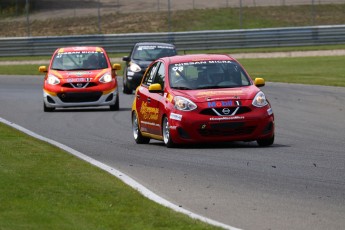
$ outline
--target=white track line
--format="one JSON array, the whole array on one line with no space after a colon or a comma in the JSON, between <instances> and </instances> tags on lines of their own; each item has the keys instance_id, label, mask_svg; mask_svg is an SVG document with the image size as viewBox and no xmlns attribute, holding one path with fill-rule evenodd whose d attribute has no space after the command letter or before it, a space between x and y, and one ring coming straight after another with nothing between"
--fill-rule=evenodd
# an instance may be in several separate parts
<instances>
[{"instance_id":1,"label":"white track line","mask_svg":"<svg viewBox=\"0 0 345 230\"><path fill-rule=\"evenodd\" d=\"M149 199L153 201L166 207L170 208L175 211L185 214L190 217L207 223L215 226L230 230L240 230L240 229L230 226L208 218L202 216L182 208L178 206L159 196L153 192L125 174L88 156L69 147L56 141L50 139L37 134L27 129L12 122L6 120L0 117L0 122L12 127L24 133L42 141L49 143L93 165L115 176L122 181L131 187L136 190Z\"/></svg>"}]
</instances>

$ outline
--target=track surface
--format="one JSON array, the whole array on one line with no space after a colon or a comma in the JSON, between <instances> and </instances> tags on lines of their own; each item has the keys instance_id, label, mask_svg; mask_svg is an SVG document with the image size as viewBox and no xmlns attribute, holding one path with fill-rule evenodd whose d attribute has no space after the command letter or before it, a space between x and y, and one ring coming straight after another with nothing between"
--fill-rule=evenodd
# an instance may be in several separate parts
<instances>
[{"instance_id":1,"label":"track surface","mask_svg":"<svg viewBox=\"0 0 345 230\"><path fill-rule=\"evenodd\" d=\"M240 142L214 145L199 145L174 149L167 149L159 142L152 141L149 145L135 145L131 132L130 109L134 95L120 95L120 112L111 112L105 109L77 109L59 110L53 113L44 113L42 106L42 93L41 89L43 76L0 76L0 116L44 136L60 142L123 172L158 194L174 203L199 214L235 227L248 230L273 229L285 230L301 229L305 230L344 229L345 219L345 88L312 86L289 84L269 83L262 89L271 101L276 117L276 143L270 148L258 148L255 142L249 143Z\"/></svg>"}]
</instances>

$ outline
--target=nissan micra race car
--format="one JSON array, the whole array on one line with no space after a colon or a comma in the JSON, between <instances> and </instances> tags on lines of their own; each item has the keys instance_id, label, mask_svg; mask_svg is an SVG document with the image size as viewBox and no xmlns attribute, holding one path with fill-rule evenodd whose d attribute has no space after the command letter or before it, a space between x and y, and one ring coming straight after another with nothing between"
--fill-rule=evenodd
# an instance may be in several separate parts
<instances>
[{"instance_id":1,"label":"nissan micra race car","mask_svg":"<svg viewBox=\"0 0 345 230\"><path fill-rule=\"evenodd\" d=\"M139 42L134 45L131 51L129 56L124 56L122 60L126 62L124 69L123 76L123 94L132 94L133 90L134 90L138 87L147 68L151 62L157 59L162 57L173 56L177 54L176 47L172 44L167 43L151 42Z\"/></svg>"},{"instance_id":2,"label":"nissan micra race car","mask_svg":"<svg viewBox=\"0 0 345 230\"><path fill-rule=\"evenodd\" d=\"M74 107L97 106L109 106L111 110L119 110L119 92L116 71L121 69L120 64L111 65L109 58L105 50L100 47L67 47L65 48L58 48L53 54L49 66L40 66L38 71L45 73L43 88L43 107L45 112L50 112L55 110L55 108Z\"/></svg>"},{"instance_id":3,"label":"nissan micra race car","mask_svg":"<svg viewBox=\"0 0 345 230\"><path fill-rule=\"evenodd\" d=\"M265 85L264 79L258 77L253 81L238 61L227 55L209 54L187 55L161 58L153 62L148 68L140 85L136 90L132 108L132 130L135 141L139 144L149 143L150 139L162 140L167 147L173 147L177 144L187 143L208 142L251 141L256 141L259 146L268 146L274 144L274 116L271 106L262 91L258 88Z\"/></svg>"}]
</instances>

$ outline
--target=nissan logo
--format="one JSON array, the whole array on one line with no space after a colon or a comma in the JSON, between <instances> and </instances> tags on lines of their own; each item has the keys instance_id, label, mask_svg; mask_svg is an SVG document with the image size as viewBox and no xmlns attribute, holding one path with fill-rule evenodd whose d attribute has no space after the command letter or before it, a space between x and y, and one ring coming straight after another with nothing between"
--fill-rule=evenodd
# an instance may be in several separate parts
<instances>
[{"instance_id":1,"label":"nissan logo","mask_svg":"<svg viewBox=\"0 0 345 230\"><path fill-rule=\"evenodd\" d=\"M230 109L228 108L223 108L223 111L222 109L223 114L228 115L230 113Z\"/></svg>"}]
</instances>

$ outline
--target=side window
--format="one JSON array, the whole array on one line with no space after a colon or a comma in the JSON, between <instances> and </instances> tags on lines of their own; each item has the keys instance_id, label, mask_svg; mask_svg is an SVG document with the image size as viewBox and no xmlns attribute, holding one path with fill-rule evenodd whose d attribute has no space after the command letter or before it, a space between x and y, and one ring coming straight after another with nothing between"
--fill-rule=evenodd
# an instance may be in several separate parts
<instances>
[{"instance_id":1,"label":"side window","mask_svg":"<svg viewBox=\"0 0 345 230\"><path fill-rule=\"evenodd\" d=\"M160 63L160 64L158 68L156 76L154 80L154 83L158 83L162 86L162 90L164 88L165 76L165 67L163 63Z\"/></svg>"},{"instance_id":2,"label":"side window","mask_svg":"<svg viewBox=\"0 0 345 230\"><path fill-rule=\"evenodd\" d=\"M159 62L155 63L149 68L149 69L146 73L144 77L143 84L148 86L152 84L154 79L155 74L158 66Z\"/></svg>"}]
</instances>

